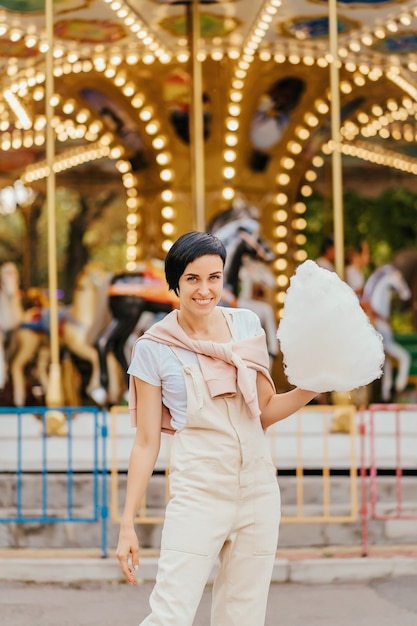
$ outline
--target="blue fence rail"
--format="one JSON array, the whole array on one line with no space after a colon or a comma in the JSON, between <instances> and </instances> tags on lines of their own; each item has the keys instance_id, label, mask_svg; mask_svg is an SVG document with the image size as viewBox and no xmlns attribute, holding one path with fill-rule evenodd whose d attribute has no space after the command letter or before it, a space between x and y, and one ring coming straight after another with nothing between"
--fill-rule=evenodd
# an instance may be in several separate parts
<instances>
[{"instance_id":1,"label":"blue fence rail","mask_svg":"<svg viewBox=\"0 0 417 626\"><path fill-rule=\"evenodd\" d=\"M67 522L80 523L101 523L101 557L107 557L108 508L107 493L107 441L108 433L106 412L96 407L87 407L0 407L0 473L15 474L15 505L10 515L0 516L0 523L63 523ZM85 507L76 501L74 476L79 472L86 473L91 477L92 484L90 500L88 508L89 514L85 514ZM65 498L60 498L60 508L55 507L49 492L49 478L54 472L64 477L66 488ZM35 473L40 476L40 491L35 512L33 510L33 495L25 486L25 476Z\"/></svg>"}]
</instances>

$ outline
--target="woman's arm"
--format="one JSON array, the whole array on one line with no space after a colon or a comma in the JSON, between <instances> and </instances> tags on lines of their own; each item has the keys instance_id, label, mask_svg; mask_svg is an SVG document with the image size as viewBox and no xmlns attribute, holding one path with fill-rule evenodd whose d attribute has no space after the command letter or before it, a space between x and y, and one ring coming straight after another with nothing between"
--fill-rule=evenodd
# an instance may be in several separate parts
<instances>
[{"instance_id":1,"label":"woman's arm","mask_svg":"<svg viewBox=\"0 0 417 626\"><path fill-rule=\"evenodd\" d=\"M116 553L122 571L129 583L135 584L136 580L133 571L139 568L139 546L134 527L134 519L144 496L158 456L160 447L162 406L161 393L161 387L154 386L134 377L137 399L137 429L131 452L128 470L126 494L124 509L121 520L118 546ZM129 567L129 556L133 560Z\"/></svg>"},{"instance_id":2,"label":"woman's arm","mask_svg":"<svg viewBox=\"0 0 417 626\"><path fill-rule=\"evenodd\" d=\"M297 387L288 392L277 394L273 393L270 383L263 374L258 373L257 378L257 387L259 404L261 411L261 422L264 429L281 420L293 414L313 399L318 394L315 392L301 389Z\"/></svg>"}]
</instances>

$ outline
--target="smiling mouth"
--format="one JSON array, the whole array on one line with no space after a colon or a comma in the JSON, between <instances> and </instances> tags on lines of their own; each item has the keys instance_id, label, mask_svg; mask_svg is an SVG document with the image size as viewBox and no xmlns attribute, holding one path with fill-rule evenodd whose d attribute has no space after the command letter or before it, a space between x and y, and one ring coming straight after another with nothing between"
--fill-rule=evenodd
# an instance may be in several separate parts
<instances>
[{"instance_id":1,"label":"smiling mouth","mask_svg":"<svg viewBox=\"0 0 417 626\"><path fill-rule=\"evenodd\" d=\"M210 298L208 299L195 299L195 302L199 304L206 304L210 303L212 299Z\"/></svg>"}]
</instances>

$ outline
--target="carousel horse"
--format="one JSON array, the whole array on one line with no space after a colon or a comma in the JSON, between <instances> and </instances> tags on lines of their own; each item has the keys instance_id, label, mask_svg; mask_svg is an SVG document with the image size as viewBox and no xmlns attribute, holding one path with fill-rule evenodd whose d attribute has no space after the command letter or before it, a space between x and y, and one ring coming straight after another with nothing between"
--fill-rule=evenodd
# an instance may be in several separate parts
<instances>
[{"instance_id":1,"label":"carousel horse","mask_svg":"<svg viewBox=\"0 0 417 626\"><path fill-rule=\"evenodd\" d=\"M97 264L92 263L86 265L77 277L74 289L73 301L70 307L58 307L60 348L65 374L63 378L64 396L68 404L76 404L74 385L74 372L72 365L75 357L89 363L91 370L85 391L94 401L100 400L100 367L97 351L88 336L95 336L108 322L111 317L105 301L99 301L103 286L107 287L110 275ZM23 320L16 332L16 340L17 348L11 362L11 374L13 389L13 401L16 406L24 406L26 402L26 380L25 371L30 362L36 361L32 374L45 395L49 382L50 349L49 344L49 311L48 302L39 290L33 290L28 295L33 305L24 314ZM112 375L109 395L115 404L121 392L117 375Z\"/></svg>"},{"instance_id":2,"label":"carousel horse","mask_svg":"<svg viewBox=\"0 0 417 626\"><path fill-rule=\"evenodd\" d=\"M104 401L110 381L108 369L108 357L110 353L114 355L124 374L126 387L128 386L128 377L127 373L129 357L126 353L126 346L132 335L138 336L144 330L141 325L141 319L150 313L156 316L165 315L178 305L178 297L168 290L164 274L163 265L155 261L149 261L142 264L137 271L116 274L111 280L108 289L108 304L111 314L111 320L98 336L95 344L98 354L100 366L100 393Z\"/></svg>"},{"instance_id":3,"label":"carousel horse","mask_svg":"<svg viewBox=\"0 0 417 626\"><path fill-rule=\"evenodd\" d=\"M26 298L32 305L23 312L21 322L15 333L15 349L11 358L10 368L13 402L18 407L25 406L26 400L26 369L30 363L35 362L33 374L42 390L46 392L48 385L48 373L50 357L49 346L49 332L50 322L49 311L46 298L40 289L33 288L28 290ZM59 307L59 322L60 328L67 314L65 307Z\"/></svg>"},{"instance_id":4,"label":"carousel horse","mask_svg":"<svg viewBox=\"0 0 417 626\"><path fill-rule=\"evenodd\" d=\"M74 356L90 364L91 372L85 390L87 395L101 406L105 403L108 397L111 404L117 404L121 394L121 387L116 364L109 355L107 366L113 373L109 378L109 384L107 394L103 395L100 380L100 364L98 352L94 345L98 335L111 320L111 313L108 307L107 291L112 276L100 265L92 263L86 265L78 276L74 288L73 300L66 320L63 326L62 341L72 360Z\"/></svg>"},{"instance_id":5,"label":"carousel horse","mask_svg":"<svg viewBox=\"0 0 417 626\"><path fill-rule=\"evenodd\" d=\"M206 229L209 233L217 235L217 232L223 227L230 224L229 229L233 238L236 230L236 224L238 220L249 219L259 220L259 209L247 202L244 198L238 196L233 199L230 209L223 210L213 216L209 221Z\"/></svg>"},{"instance_id":6,"label":"carousel horse","mask_svg":"<svg viewBox=\"0 0 417 626\"><path fill-rule=\"evenodd\" d=\"M268 349L271 359L271 365L278 352L278 342L276 336L276 322L274 310L267 296L275 286L275 278L268 265L275 259L275 255L264 239L259 235L260 227L259 222L254 216L253 208L249 206L245 215L244 207L239 207L238 217L230 221L222 222L220 214L217 224L222 224L216 229L216 222L212 221L210 232L220 239L225 246L227 253L224 275L226 288L230 289L235 298L234 306L247 308L255 312L259 317L266 334ZM229 212L229 217L234 217L237 213ZM224 298L225 303L229 302Z\"/></svg>"},{"instance_id":7,"label":"carousel horse","mask_svg":"<svg viewBox=\"0 0 417 626\"><path fill-rule=\"evenodd\" d=\"M0 273L0 389L3 390L6 384L8 373L8 369L7 365L9 348L12 340L12 335L21 322L23 315L23 310L19 288L19 276L17 268L15 264L11 262L6 262L1 266Z\"/></svg>"},{"instance_id":8,"label":"carousel horse","mask_svg":"<svg viewBox=\"0 0 417 626\"><path fill-rule=\"evenodd\" d=\"M387 357L384 364L381 386L382 401L386 402L390 400L393 385L396 393L403 391L407 385L411 361L411 357L408 351L395 341L391 321L391 308L394 293L400 300L405 301L409 300L411 296L411 291L401 271L391 264L386 264L374 271L366 281L361 302L366 312L383 339L384 352ZM394 382L392 358L398 363L398 371Z\"/></svg>"}]
</instances>

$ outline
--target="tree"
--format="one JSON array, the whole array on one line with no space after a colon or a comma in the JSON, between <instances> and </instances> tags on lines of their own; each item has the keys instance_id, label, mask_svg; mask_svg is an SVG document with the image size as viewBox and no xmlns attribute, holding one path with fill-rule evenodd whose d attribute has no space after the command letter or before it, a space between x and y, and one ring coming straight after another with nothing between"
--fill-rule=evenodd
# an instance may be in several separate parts
<instances>
[{"instance_id":1,"label":"tree","mask_svg":"<svg viewBox=\"0 0 417 626\"><path fill-rule=\"evenodd\" d=\"M354 191L349 191L344 194L344 233L346 246L355 246L365 239L369 242L372 259L376 265L391 261L396 252L405 248L417 247L417 195L406 188L394 188L386 190L377 197L373 198L365 197ZM332 233L333 223L327 224L326 231L324 216L328 214L328 200L319 194L313 194L307 201L307 210L306 214L307 226L305 233L307 237L306 248L309 258L317 258L322 239L326 235Z\"/></svg>"}]
</instances>

